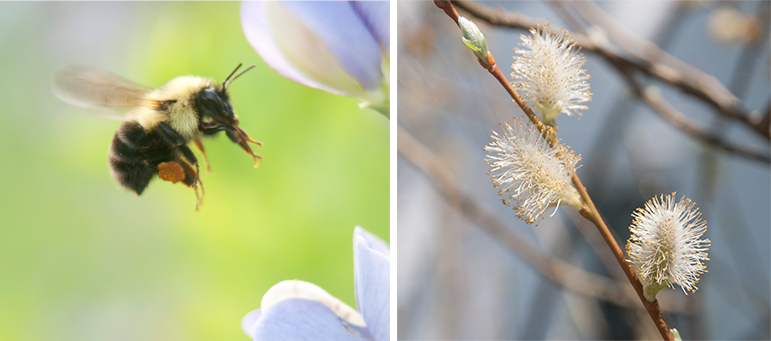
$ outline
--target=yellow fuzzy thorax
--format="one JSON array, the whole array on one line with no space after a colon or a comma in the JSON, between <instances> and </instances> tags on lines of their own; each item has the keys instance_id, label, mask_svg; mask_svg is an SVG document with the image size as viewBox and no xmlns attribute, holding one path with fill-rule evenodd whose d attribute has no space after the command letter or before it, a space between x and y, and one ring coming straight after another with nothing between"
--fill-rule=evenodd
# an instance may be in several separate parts
<instances>
[{"instance_id":1,"label":"yellow fuzzy thorax","mask_svg":"<svg viewBox=\"0 0 771 341\"><path fill-rule=\"evenodd\" d=\"M180 76L171 80L165 84L144 96L150 106L137 115L137 120L145 129L150 130L156 127L158 123L163 122L167 124L181 135L188 141L192 140L198 135L198 117L194 109L194 97L203 89L211 86L215 83L212 79L195 76ZM161 103L168 103L174 101L174 102L166 106L165 110L157 110L154 104Z\"/></svg>"}]
</instances>

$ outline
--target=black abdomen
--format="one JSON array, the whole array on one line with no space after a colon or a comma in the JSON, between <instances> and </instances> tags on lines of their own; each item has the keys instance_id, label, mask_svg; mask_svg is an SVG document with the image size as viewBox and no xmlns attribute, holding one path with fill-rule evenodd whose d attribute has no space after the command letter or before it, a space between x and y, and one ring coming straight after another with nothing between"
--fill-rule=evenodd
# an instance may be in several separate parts
<instances>
[{"instance_id":1,"label":"black abdomen","mask_svg":"<svg viewBox=\"0 0 771 341\"><path fill-rule=\"evenodd\" d=\"M157 172L158 165L163 162L173 161L176 154L175 150L165 142L157 132L147 131L136 121L125 121L118 130L112 140L109 151L109 161L113 176L120 185L135 192L140 195L147 186Z\"/></svg>"}]
</instances>

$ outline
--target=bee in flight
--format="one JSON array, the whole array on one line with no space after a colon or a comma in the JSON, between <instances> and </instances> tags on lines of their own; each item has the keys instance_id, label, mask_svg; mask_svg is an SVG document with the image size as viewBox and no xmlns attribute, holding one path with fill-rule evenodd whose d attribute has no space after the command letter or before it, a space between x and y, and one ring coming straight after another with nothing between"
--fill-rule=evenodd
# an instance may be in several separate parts
<instances>
[{"instance_id":1,"label":"bee in flight","mask_svg":"<svg viewBox=\"0 0 771 341\"><path fill-rule=\"evenodd\" d=\"M199 165L196 157L188 146L191 141L203 156L206 169L210 170L201 137L214 135L223 130L231 141L239 146L254 159L254 168L262 157L253 152L248 142L263 146L238 126L239 122L232 108L227 90L231 82L255 65L248 67L238 74L240 63L222 84L216 84L213 79L194 76L179 76L156 89L147 88L100 69L81 66L66 66L54 75L54 92L61 99L73 105L88 108L103 108L130 111L122 118L123 122L113 138L109 148L109 162L113 177L122 186L140 195L156 174L164 181L180 182L193 189L196 195L196 211L201 203L205 192L200 176Z\"/></svg>"}]
</instances>

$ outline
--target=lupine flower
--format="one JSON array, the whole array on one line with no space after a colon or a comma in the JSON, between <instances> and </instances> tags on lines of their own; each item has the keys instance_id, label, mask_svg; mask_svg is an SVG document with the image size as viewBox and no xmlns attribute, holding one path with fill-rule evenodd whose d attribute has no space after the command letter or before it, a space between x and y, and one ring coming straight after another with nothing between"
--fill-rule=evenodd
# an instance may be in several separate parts
<instances>
[{"instance_id":1,"label":"lupine flower","mask_svg":"<svg viewBox=\"0 0 771 341\"><path fill-rule=\"evenodd\" d=\"M262 297L261 308L248 313L242 320L241 325L245 334L255 340L351 340L386 341L390 339L390 253L388 245L381 239L357 226L354 231L354 265L355 295L358 311L331 295L321 288L311 283L297 280L288 280L276 284Z\"/></svg>"},{"instance_id":2,"label":"lupine flower","mask_svg":"<svg viewBox=\"0 0 771 341\"><path fill-rule=\"evenodd\" d=\"M344 2L328 1L244 1L241 7L241 24L247 39L264 61L282 75L298 83L335 94L356 98L362 101L360 106L375 109L388 117L390 108L389 89L390 80L389 76L390 10L388 1L348 1Z\"/></svg>"},{"instance_id":3,"label":"lupine flower","mask_svg":"<svg viewBox=\"0 0 771 341\"><path fill-rule=\"evenodd\" d=\"M647 282L645 290L646 298L650 301L655 300L656 293L664 287L671 287L675 284L679 285L685 293L696 291L700 273L706 272L705 260L709 260L707 252L711 242L707 239L700 239L707 228L706 222L700 218L701 214L693 202L683 196L679 202L675 202L675 192L670 195L655 197L648 201L643 209L638 208L633 215L634 219L630 228L631 234L626 247L631 262L642 279Z\"/></svg>"},{"instance_id":4,"label":"lupine flower","mask_svg":"<svg viewBox=\"0 0 771 341\"><path fill-rule=\"evenodd\" d=\"M529 224L537 223L548 208L553 206L558 208L560 204L566 204L578 210L582 207L580 196L571 183L580 156L576 156L563 145L551 147L531 124L526 127L522 117L514 120L513 127L505 123L503 137L493 130L492 141L485 149L487 153L486 163L491 167L490 172L494 187L499 188L499 195L504 196L501 202L517 211L517 217Z\"/></svg>"},{"instance_id":5,"label":"lupine flower","mask_svg":"<svg viewBox=\"0 0 771 341\"><path fill-rule=\"evenodd\" d=\"M570 116L576 113L580 116L577 110L588 110L587 106L583 104L591 100L592 94L589 90L590 86L587 81L590 77L582 67L585 62L583 55L575 53L576 48L573 40L564 31L558 35L547 32L548 25L543 29L531 28L530 32L532 36L521 35L523 49L515 48L515 61L512 65L512 85L521 89L524 97L541 112L544 123L554 125L554 118L560 113L564 113Z\"/></svg>"}]
</instances>

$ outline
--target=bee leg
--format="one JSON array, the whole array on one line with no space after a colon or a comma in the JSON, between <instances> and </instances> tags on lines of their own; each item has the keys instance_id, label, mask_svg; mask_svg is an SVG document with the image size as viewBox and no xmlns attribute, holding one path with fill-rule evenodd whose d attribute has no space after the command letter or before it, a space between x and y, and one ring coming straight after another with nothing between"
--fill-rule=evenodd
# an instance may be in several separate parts
<instances>
[{"instance_id":1,"label":"bee leg","mask_svg":"<svg viewBox=\"0 0 771 341\"><path fill-rule=\"evenodd\" d=\"M174 183L184 181L186 177L188 177L184 168L180 164L179 162L173 161L161 162L157 167L157 174L162 180L167 181Z\"/></svg>"},{"instance_id":2,"label":"bee leg","mask_svg":"<svg viewBox=\"0 0 771 341\"><path fill-rule=\"evenodd\" d=\"M200 204L202 204L204 192L203 187L203 182L197 176L192 174L197 173L196 168L183 158L179 158L177 163L182 166L186 175L183 181L184 184L193 189L196 196L196 212ZM200 184L201 192L200 196L198 189Z\"/></svg>"},{"instance_id":3,"label":"bee leg","mask_svg":"<svg viewBox=\"0 0 771 341\"><path fill-rule=\"evenodd\" d=\"M205 135L213 135L220 131L225 131L229 139L234 143L238 145L248 154L254 158L255 169L258 165L258 161L262 159L262 156L256 154L252 151L247 142L253 143L262 147L263 144L253 139L243 130L236 126L234 128L218 125L214 122L209 121L199 123L199 130Z\"/></svg>"},{"instance_id":4,"label":"bee leg","mask_svg":"<svg viewBox=\"0 0 771 341\"><path fill-rule=\"evenodd\" d=\"M183 168L186 168L186 173L193 173L194 175L190 179L186 178L184 182L194 189L196 196L196 210L198 210L198 206L202 203L205 192L204 190L203 183L200 178L200 171L197 159L190 148L185 145L178 146L178 149L182 157L180 160L183 165ZM201 195L198 194L198 184L201 184ZM195 169L191 169L194 165Z\"/></svg>"},{"instance_id":5,"label":"bee leg","mask_svg":"<svg viewBox=\"0 0 771 341\"><path fill-rule=\"evenodd\" d=\"M248 135L244 130L239 127L237 127L238 132L239 131L246 141L253 143L261 147L263 146L263 143L255 140Z\"/></svg>"},{"instance_id":6,"label":"bee leg","mask_svg":"<svg viewBox=\"0 0 771 341\"><path fill-rule=\"evenodd\" d=\"M211 173L211 169L206 152L204 148L204 146L200 138L196 138L193 142L194 142L194 144L198 150L203 156L204 163L207 171L207 173Z\"/></svg>"},{"instance_id":7,"label":"bee leg","mask_svg":"<svg viewBox=\"0 0 771 341\"><path fill-rule=\"evenodd\" d=\"M209 121L202 121L199 125L199 131L206 136L210 136L214 135L219 132L225 130L225 127L216 124L216 123ZM209 164L207 156L204 149L203 144L200 139L194 141L196 146L201 152L204 157L204 162L209 173L211 172L210 164Z\"/></svg>"},{"instance_id":8,"label":"bee leg","mask_svg":"<svg viewBox=\"0 0 771 341\"><path fill-rule=\"evenodd\" d=\"M255 169L257 166L258 159L262 161L263 157L254 153L249 146L247 142L251 142L261 147L263 146L263 143L255 140L250 137L246 132L239 127L236 127L237 132L239 133L242 139L243 143L247 148L244 149L248 149L248 153L252 156L253 156L255 163Z\"/></svg>"},{"instance_id":9,"label":"bee leg","mask_svg":"<svg viewBox=\"0 0 771 341\"><path fill-rule=\"evenodd\" d=\"M262 156L255 154L250 147L247 142L249 140L253 141L244 131L237 127L233 130L226 128L225 130L227 135L233 143L238 145L248 154L253 157L254 161L254 167L257 168L259 164L259 160L262 160ZM260 147L263 144L259 143Z\"/></svg>"},{"instance_id":10,"label":"bee leg","mask_svg":"<svg viewBox=\"0 0 771 341\"><path fill-rule=\"evenodd\" d=\"M181 135L166 124L161 121L158 125L160 135L166 143L172 146L177 147L182 146L186 144L186 140Z\"/></svg>"},{"instance_id":11,"label":"bee leg","mask_svg":"<svg viewBox=\"0 0 771 341\"><path fill-rule=\"evenodd\" d=\"M181 154L180 163L185 169L186 174L193 173L189 180L187 175L184 183L194 188L196 196L196 210L198 210L198 206L202 203L203 190L200 197L198 193L198 184L200 181L200 173L198 161L194 154L186 144L186 140L177 132L161 121L158 125L160 135L166 143L177 148ZM195 166L195 170L192 169L191 165Z\"/></svg>"}]
</instances>

